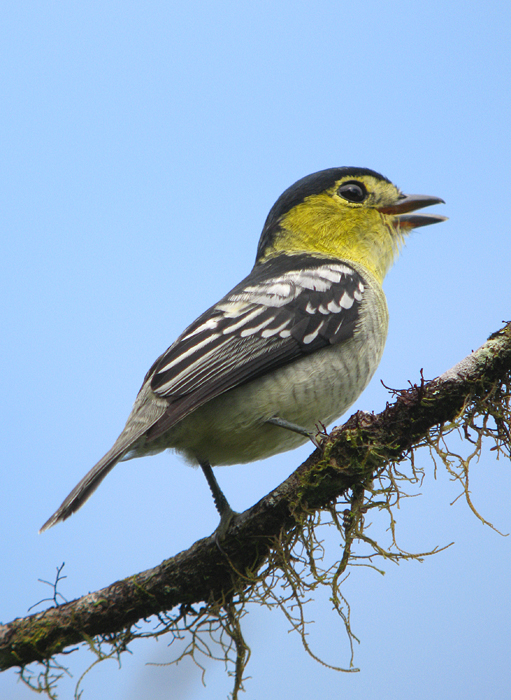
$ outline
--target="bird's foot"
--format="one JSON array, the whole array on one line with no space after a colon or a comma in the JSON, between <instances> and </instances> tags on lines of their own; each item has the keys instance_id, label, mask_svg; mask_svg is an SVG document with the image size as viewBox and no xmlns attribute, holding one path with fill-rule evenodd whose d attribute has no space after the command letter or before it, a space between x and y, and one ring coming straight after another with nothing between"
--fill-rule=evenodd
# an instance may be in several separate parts
<instances>
[{"instance_id":1,"label":"bird's foot","mask_svg":"<svg viewBox=\"0 0 511 700\"><path fill-rule=\"evenodd\" d=\"M225 552L220 544L224 539L231 524L241 515L227 506L221 514L220 522L212 536L216 545L221 552L225 555Z\"/></svg>"},{"instance_id":2,"label":"bird's foot","mask_svg":"<svg viewBox=\"0 0 511 700\"><path fill-rule=\"evenodd\" d=\"M299 434L310 439L316 448L320 448L320 442L318 439L320 436L323 440L327 435L325 426L321 425L321 430L311 431L296 424L288 421L277 416L275 416L265 421L268 423Z\"/></svg>"}]
</instances>

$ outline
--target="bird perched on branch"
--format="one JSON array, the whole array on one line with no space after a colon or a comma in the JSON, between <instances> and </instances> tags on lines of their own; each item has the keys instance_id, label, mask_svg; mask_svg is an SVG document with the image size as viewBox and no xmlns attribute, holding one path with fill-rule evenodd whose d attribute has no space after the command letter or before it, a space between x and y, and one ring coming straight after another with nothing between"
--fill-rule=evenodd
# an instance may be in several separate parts
<instances>
[{"instance_id":1,"label":"bird perched on branch","mask_svg":"<svg viewBox=\"0 0 511 700\"><path fill-rule=\"evenodd\" d=\"M320 171L301 179L285 191L270 210L260 238L254 268L244 280L188 327L148 371L125 427L111 449L79 483L40 530L66 519L84 503L118 461L154 454L171 447L204 471L221 517L217 535L223 537L233 514L213 474L212 466L229 465L262 459L296 447L312 437L318 424L327 425L344 413L366 387L381 359L387 333L388 313L382 283L405 237L412 229L446 220L441 216L410 213L444 201L433 196L405 195L386 178L368 168L342 167Z\"/></svg>"}]
</instances>

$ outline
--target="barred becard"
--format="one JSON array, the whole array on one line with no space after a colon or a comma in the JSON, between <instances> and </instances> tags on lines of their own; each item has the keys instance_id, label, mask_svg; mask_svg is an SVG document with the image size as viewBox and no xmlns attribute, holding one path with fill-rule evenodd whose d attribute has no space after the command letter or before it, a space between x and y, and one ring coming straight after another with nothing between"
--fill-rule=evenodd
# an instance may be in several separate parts
<instances>
[{"instance_id":1,"label":"barred becard","mask_svg":"<svg viewBox=\"0 0 511 700\"><path fill-rule=\"evenodd\" d=\"M368 383L380 361L387 333L388 311L381 284L398 251L401 241L414 228L445 220L445 216L409 214L415 210L444 201L436 197L403 194L389 180L371 170L360 168L332 168L303 178L283 193L270 211L260 238L256 263L250 274L220 301L199 317L149 369L124 429L110 451L85 476L41 529L46 529L76 511L118 461L153 454L171 447L204 471L222 518L220 527L222 535L233 514L214 477L211 467L258 460L300 445L347 410Z\"/></svg>"}]
</instances>

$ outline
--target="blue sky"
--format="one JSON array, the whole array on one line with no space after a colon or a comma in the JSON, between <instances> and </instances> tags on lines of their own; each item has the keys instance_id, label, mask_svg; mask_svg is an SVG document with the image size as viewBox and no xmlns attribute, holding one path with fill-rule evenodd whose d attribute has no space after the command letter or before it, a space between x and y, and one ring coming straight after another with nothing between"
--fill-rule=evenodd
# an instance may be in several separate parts
<instances>
[{"instance_id":1,"label":"blue sky","mask_svg":"<svg viewBox=\"0 0 511 700\"><path fill-rule=\"evenodd\" d=\"M203 476L171 454L120 464L78 514L40 537L36 531L119 434L147 368L190 322L251 270L261 226L270 207L284 189L300 177L328 166L355 165L379 170L407 192L443 196L448 222L414 232L385 283L391 318L386 352L374 380L353 409L381 410L390 396L380 382L396 388L440 374L478 346L511 315L510 5L506 2L346 2L342 0L233 2L6 2L0 8L0 114L2 195L0 205L3 238L0 277L2 292L2 472L0 620L9 622L49 593L37 579L53 580L57 566L66 563L61 591L69 600L160 562L213 531L218 520ZM404 549L423 551L455 541L455 546L423 563L387 564L384 578L367 569L353 569L344 591L351 605L353 629L361 641L354 658L360 674L338 674L310 661L279 612L253 609L244 624L252 651L246 697L391 697L395 699L509 697L511 541L480 525L461 500L450 506L460 490L422 454L419 458L427 473L420 498L406 499L399 510L398 536ZM162 643L136 646L119 671L113 661L98 666L85 678L83 700L158 700L226 697L231 685L222 664L209 664L203 688L200 672L185 661L178 669L144 665L171 659L171 651ZM218 478L234 508L244 510L284 479L310 452L306 447L264 462L219 470ZM475 504L501 531L511 532L509 466L487 453L474 468L471 487ZM310 643L330 664L348 664L346 636L325 595L311 606ZM0 676L0 696L8 700L33 697L10 671ZM60 698L72 698L74 683L91 660L84 652L67 659L75 678L63 680ZM374 514L374 535L387 525Z\"/></svg>"}]
</instances>

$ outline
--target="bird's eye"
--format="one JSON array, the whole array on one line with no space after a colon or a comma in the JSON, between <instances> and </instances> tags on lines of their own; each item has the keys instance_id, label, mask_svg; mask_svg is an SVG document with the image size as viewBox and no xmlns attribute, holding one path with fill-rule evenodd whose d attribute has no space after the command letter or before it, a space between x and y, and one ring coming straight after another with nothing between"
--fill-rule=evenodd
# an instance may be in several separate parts
<instances>
[{"instance_id":1,"label":"bird's eye","mask_svg":"<svg viewBox=\"0 0 511 700\"><path fill-rule=\"evenodd\" d=\"M356 203L362 202L367 196L367 191L364 185L357 181L350 181L344 183L338 188L337 192L340 196L348 201Z\"/></svg>"}]
</instances>

